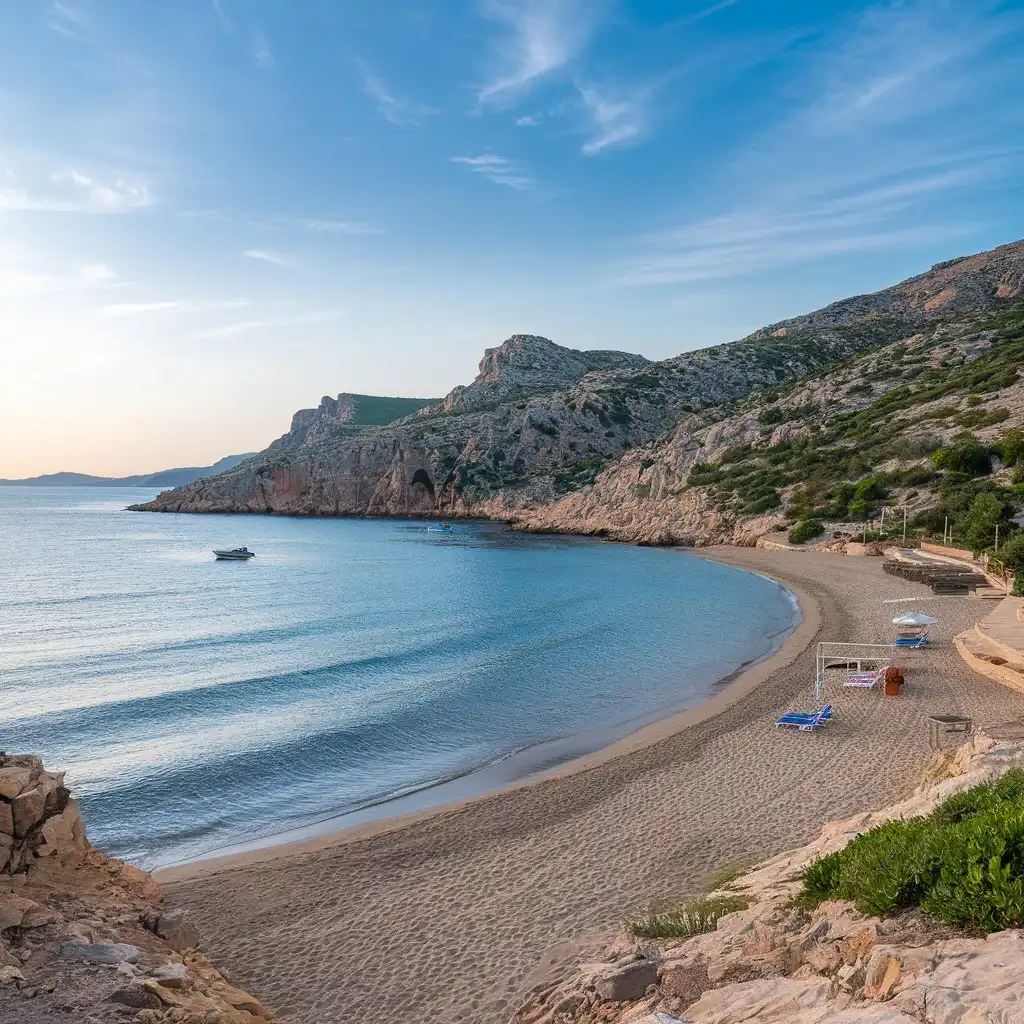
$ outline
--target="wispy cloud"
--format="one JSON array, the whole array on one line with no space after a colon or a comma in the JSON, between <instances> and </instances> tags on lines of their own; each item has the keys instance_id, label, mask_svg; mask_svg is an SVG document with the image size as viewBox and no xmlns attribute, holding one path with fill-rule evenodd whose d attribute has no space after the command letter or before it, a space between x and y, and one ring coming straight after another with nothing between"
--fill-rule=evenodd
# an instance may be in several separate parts
<instances>
[{"instance_id":1,"label":"wispy cloud","mask_svg":"<svg viewBox=\"0 0 1024 1024\"><path fill-rule=\"evenodd\" d=\"M74 38L80 37L81 31L87 26L87 20L85 16L80 10L68 3L57 0L53 0L49 12L47 22L50 28L59 33Z\"/></svg>"},{"instance_id":2,"label":"wispy cloud","mask_svg":"<svg viewBox=\"0 0 1024 1024\"><path fill-rule=\"evenodd\" d=\"M517 126L524 127L531 127L539 124L539 117L532 115L525 115L516 118L515 123Z\"/></svg>"},{"instance_id":3,"label":"wispy cloud","mask_svg":"<svg viewBox=\"0 0 1024 1024\"><path fill-rule=\"evenodd\" d=\"M922 197L968 184L968 175L940 174L815 197L814 201L795 203L774 209L750 207L641 238L645 255L626 260L619 271L620 285L683 283L742 277L838 255L951 238L967 233L971 226L950 217L939 223L902 223L898 216L913 207Z\"/></svg>"},{"instance_id":4,"label":"wispy cloud","mask_svg":"<svg viewBox=\"0 0 1024 1024\"><path fill-rule=\"evenodd\" d=\"M610 148L618 148L634 144L640 140L644 115L643 106L639 98L627 100L611 100L602 96L595 88L579 87L580 95L593 123L593 134L582 146L582 152L588 156L594 156Z\"/></svg>"},{"instance_id":5,"label":"wispy cloud","mask_svg":"<svg viewBox=\"0 0 1024 1024\"><path fill-rule=\"evenodd\" d=\"M120 282L117 274L105 263L88 263L52 270L44 270L25 266L23 262L0 255L0 295L13 298L42 294L75 291L116 286Z\"/></svg>"},{"instance_id":6,"label":"wispy cloud","mask_svg":"<svg viewBox=\"0 0 1024 1024\"><path fill-rule=\"evenodd\" d=\"M741 2L741 0L721 0L693 13L674 20L664 27L671 29L684 27L699 22L720 12L732 7Z\"/></svg>"},{"instance_id":7,"label":"wispy cloud","mask_svg":"<svg viewBox=\"0 0 1024 1024\"><path fill-rule=\"evenodd\" d=\"M468 166L474 172L481 175L491 182L518 190L530 190L536 188L536 181L515 162L494 154L485 154L477 156L460 156L451 158L452 163Z\"/></svg>"},{"instance_id":8,"label":"wispy cloud","mask_svg":"<svg viewBox=\"0 0 1024 1024\"><path fill-rule=\"evenodd\" d=\"M260 69L268 71L274 68L275 60L266 35L259 29L253 31L251 38L251 52L254 62Z\"/></svg>"},{"instance_id":9,"label":"wispy cloud","mask_svg":"<svg viewBox=\"0 0 1024 1024\"><path fill-rule=\"evenodd\" d=\"M607 3L602 0L485 0L481 9L484 16L503 25L509 33L498 46L495 62L497 66L489 81L479 89L477 99L483 105L507 106L519 95L545 76L564 68L582 51L607 9Z\"/></svg>"},{"instance_id":10,"label":"wispy cloud","mask_svg":"<svg viewBox=\"0 0 1024 1024\"><path fill-rule=\"evenodd\" d=\"M708 197L700 197L701 214L633 240L616 276L622 285L688 283L771 272L774 268L816 263L840 254L874 252L953 239L979 227L974 219L958 213L957 199L1024 178L1024 145L1014 145L1012 128L1020 124L1013 86L1019 81L1019 45L1024 39L1024 12L1011 12L999 3L982 0L968 7L922 0L879 3L843 23L841 30L804 57L787 86L789 104L761 134L748 137L744 149L717 176L722 195L741 198L721 204L719 214L707 217Z\"/></svg>"},{"instance_id":11,"label":"wispy cloud","mask_svg":"<svg viewBox=\"0 0 1024 1024\"><path fill-rule=\"evenodd\" d=\"M46 188L33 193L21 188L0 187L0 212L86 213L91 214L117 213L147 208L154 203L149 187L145 183L129 181L119 177L109 181L101 181L75 170L53 174Z\"/></svg>"},{"instance_id":12,"label":"wispy cloud","mask_svg":"<svg viewBox=\"0 0 1024 1024\"><path fill-rule=\"evenodd\" d=\"M290 257L268 250L264 250L250 249L243 252L243 256L255 260L261 261L278 266L290 269L294 267L294 263Z\"/></svg>"},{"instance_id":13,"label":"wispy cloud","mask_svg":"<svg viewBox=\"0 0 1024 1024\"><path fill-rule=\"evenodd\" d=\"M202 302L173 300L111 304L100 307L99 312L101 316L110 317L146 316L151 314L170 313L192 313L243 308L250 304L248 300L239 299L210 302Z\"/></svg>"},{"instance_id":14,"label":"wispy cloud","mask_svg":"<svg viewBox=\"0 0 1024 1024\"><path fill-rule=\"evenodd\" d=\"M211 7L216 17L225 31L229 32L233 31L233 23L227 13L222 0L211 0Z\"/></svg>"},{"instance_id":15,"label":"wispy cloud","mask_svg":"<svg viewBox=\"0 0 1024 1024\"><path fill-rule=\"evenodd\" d=\"M316 233L357 236L382 234L381 229L367 223L352 221L308 218L300 223L307 229Z\"/></svg>"},{"instance_id":16,"label":"wispy cloud","mask_svg":"<svg viewBox=\"0 0 1024 1024\"><path fill-rule=\"evenodd\" d=\"M425 118L438 113L435 109L395 94L388 88L380 77L363 61L357 61L356 65L361 77L363 91L375 104L379 113L391 123L400 126L418 125Z\"/></svg>"},{"instance_id":17,"label":"wispy cloud","mask_svg":"<svg viewBox=\"0 0 1024 1024\"><path fill-rule=\"evenodd\" d=\"M297 315L289 318L273 319L254 319L222 325L203 332L196 336L201 339L214 339L231 337L266 330L291 328L318 324L332 321L344 315L344 311L338 308Z\"/></svg>"}]
</instances>

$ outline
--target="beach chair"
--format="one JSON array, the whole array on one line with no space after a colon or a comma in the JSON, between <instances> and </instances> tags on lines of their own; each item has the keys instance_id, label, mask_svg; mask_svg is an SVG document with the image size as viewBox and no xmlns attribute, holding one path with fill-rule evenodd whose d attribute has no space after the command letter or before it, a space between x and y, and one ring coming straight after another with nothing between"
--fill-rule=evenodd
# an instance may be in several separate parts
<instances>
[{"instance_id":1,"label":"beach chair","mask_svg":"<svg viewBox=\"0 0 1024 1024\"><path fill-rule=\"evenodd\" d=\"M887 666L882 666L877 671L855 673L848 676L843 685L849 688L873 688L878 685L884 680L884 676Z\"/></svg>"},{"instance_id":2,"label":"beach chair","mask_svg":"<svg viewBox=\"0 0 1024 1024\"><path fill-rule=\"evenodd\" d=\"M894 642L895 647L918 648L928 645L931 641L925 635L920 637L908 638L897 637Z\"/></svg>"},{"instance_id":3,"label":"beach chair","mask_svg":"<svg viewBox=\"0 0 1024 1024\"><path fill-rule=\"evenodd\" d=\"M784 714L774 724L778 727L794 727L801 731L810 731L823 726L832 718L832 705L828 705L819 712L809 713L792 712Z\"/></svg>"}]
</instances>

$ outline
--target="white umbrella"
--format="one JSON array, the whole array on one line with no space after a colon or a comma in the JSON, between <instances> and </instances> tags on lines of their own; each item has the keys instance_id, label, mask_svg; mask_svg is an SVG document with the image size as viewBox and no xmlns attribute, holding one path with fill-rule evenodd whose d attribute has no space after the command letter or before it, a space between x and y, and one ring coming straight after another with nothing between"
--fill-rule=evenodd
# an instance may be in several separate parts
<instances>
[{"instance_id":1,"label":"white umbrella","mask_svg":"<svg viewBox=\"0 0 1024 1024\"><path fill-rule=\"evenodd\" d=\"M908 612L892 619L893 624L903 626L920 626L936 624L938 620L926 614L918 612Z\"/></svg>"}]
</instances>

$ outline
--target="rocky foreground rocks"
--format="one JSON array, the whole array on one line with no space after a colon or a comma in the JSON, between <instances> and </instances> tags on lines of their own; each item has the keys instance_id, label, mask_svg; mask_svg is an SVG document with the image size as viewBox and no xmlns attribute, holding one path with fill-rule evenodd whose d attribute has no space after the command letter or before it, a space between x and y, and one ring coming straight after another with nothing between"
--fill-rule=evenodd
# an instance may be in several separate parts
<instances>
[{"instance_id":1,"label":"rocky foreground rocks","mask_svg":"<svg viewBox=\"0 0 1024 1024\"><path fill-rule=\"evenodd\" d=\"M763 864L718 894L745 898L747 908L720 918L716 931L688 939L657 944L626 940L599 962L581 964L575 976L539 981L513 1016L511 1024L808 1024L1019 1024L1024 1021L1024 930L1008 930L983 937L967 936L923 919L916 910L885 918L866 917L846 902L825 902L812 912L793 907L803 869L814 859L841 848L859 834L886 821L925 815L953 793L981 784L1024 762L1024 728L1005 730L1012 739L980 734L953 755L939 755L927 782L911 798L888 808L827 825L816 842Z\"/></svg>"},{"instance_id":2,"label":"rocky foreground rocks","mask_svg":"<svg viewBox=\"0 0 1024 1024\"><path fill-rule=\"evenodd\" d=\"M89 844L78 808L64 782L64 774L45 771L38 756L0 754L0 1024L31 1024L58 1019L95 1022L131 1020L146 1024L267 1024L274 1016L258 999L233 985L225 972L212 964L200 951L200 936L182 911L166 907L162 891L149 874L107 856Z\"/></svg>"}]
</instances>

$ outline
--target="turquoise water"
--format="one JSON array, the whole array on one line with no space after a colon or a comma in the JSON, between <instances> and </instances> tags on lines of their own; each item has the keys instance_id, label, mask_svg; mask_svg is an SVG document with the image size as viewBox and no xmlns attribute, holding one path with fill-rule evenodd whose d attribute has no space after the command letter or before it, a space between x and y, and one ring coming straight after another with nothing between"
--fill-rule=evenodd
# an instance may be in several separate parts
<instances>
[{"instance_id":1,"label":"turquoise water","mask_svg":"<svg viewBox=\"0 0 1024 1024\"><path fill-rule=\"evenodd\" d=\"M392 797L413 792L420 805L494 785L596 748L644 723L708 698L722 678L776 648L797 618L790 594L769 580L677 553L574 539L508 533L495 524L462 524L453 537L427 532L424 522L127 513L124 506L154 493L140 489L0 487L0 748L41 753L50 767L65 768L82 803L91 839L111 852L150 867L189 859L303 826L369 807L388 814ZM258 553L250 562L217 562L210 549L244 544Z\"/></svg>"}]
</instances>

